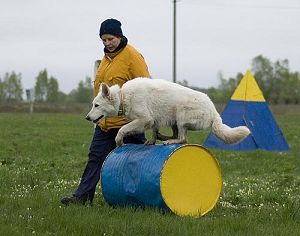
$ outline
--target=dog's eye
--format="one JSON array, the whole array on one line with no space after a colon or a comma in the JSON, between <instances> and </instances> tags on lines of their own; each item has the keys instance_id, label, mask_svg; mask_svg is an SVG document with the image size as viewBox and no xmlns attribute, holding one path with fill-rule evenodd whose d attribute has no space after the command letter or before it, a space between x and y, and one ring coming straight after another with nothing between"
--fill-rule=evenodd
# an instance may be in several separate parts
<instances>
[{"instance_id":1,"label":"dog's eye","mask_svg":"<svg viewBox=\"0 0 300 236\"><path fill-rule=\"evenodd\" d=\"M98 107L99 105L100 104L95 104L95 107Z\"/></svg>"}]
</instances>

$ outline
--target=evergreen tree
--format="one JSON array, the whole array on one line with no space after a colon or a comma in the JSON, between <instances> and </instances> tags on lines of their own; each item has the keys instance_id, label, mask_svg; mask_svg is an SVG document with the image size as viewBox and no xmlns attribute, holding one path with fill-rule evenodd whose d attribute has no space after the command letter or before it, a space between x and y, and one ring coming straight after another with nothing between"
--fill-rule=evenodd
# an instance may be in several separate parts
<instances>
[{"instance_id":1,"label":"evergreen tree","mask_svg":"<svg viewBox=\"0 0 300 236\"><path fill-rule=\"evenodd\" d=\"M57 97L57 101L59 101L61 103L66 102L68 99L68 95L60 91L58 91Z\"/></svg>"},{"instance_id":2,"label":"evergreen tree","mask_svg":"<svg viewBox=\"0 0 300 236\"><path fill-rule=\"evenodd\" d=\"M47 100L48 92L48 74L46 69L45 69L39 73L36 79L35 90L35 100L41 102L45 101Z\"/></svg>"},{"instance_id":3,"label":"evergreen tree","mask_svg":"<svg viewBox=\"0 0 300 236\"><path fill-rule=\"evenodd\" d=\"M273 87L273 80L272 82L273 76L273 68L272 63L269 59L264 57L260 55L252 59L252 71L254 74L255 79L256 77L257 82L262 90L267 101L270 101L271 94Z\"/></svg>"},{"instance_id":4,"label":"evergreen tree","mask_svg":"<svg viewBox=\"0 0 300 236\"><path fill-rule=\"evenodd\" d=\"M252 64L255 78L256 78L258 83L262 90L267 101L274 104L281 103L296 103L298 99L297 98L297 93L298 89L299 79L298 73L294 73L290 72L289 67L289 62L287 59L283 60L278 60L274 63L267 58L260 55L253 59Z\"/></svg>"},{"instance_id":5,"label":"evergreen tree","mask_svg":"<svg viewBox=\"0 0 300 236\"><path fill-rule=\"evenodd\" d=\"M59 87L58 83L56 79L52 77L50 77L47 88L47 102L57 102L58 100L59 91Z\"/></svg>"},{"instance_id":6,"label":"evergreen tree","mask_svg":"<svg viewBox=\"0 0 300 236\"><path fill-rule=\"evenodd\" d=\"M85 103L89 103L92 101L93 97L93 90L91 80L91 78L86 76L85 81L80 81L76 90L72 90L70 94L70 97L76 102Z\"/></svg>"},{"instance_id":7,"label":"evergreen tree","mask_svg":"<svg viewBox=\"0 0 300 236\"><path fill-rule=\"evenodd\" d=\"M2 82L2 87L1 85L3 91L1 96L7 101L9 102L14 101L22 101L23 90L21 80L21 74L18 74L18 75L14 72L10 73L12 74L7 73L5 74L3 84Z\"/></svg>"},{"instance_id":8,"label":"evergreen tree","mask_svg":"<svg viewBox=\"0 0 300 236\"><path fill-rule=\"evenodd\" d=\"M5 97L4 84L1 79L0 77L0 102L1 102L5 101Z\"/></svg>"},{"instance_id":9,"label":"evergreen tree","mask_svg":"<svg viewBox=\"0 0 300 236\"><path fill-rule=\"evenodd\" d=\"M281 84L282 84L279 95L280 101L279 100L280 103L289 104L299 104L300 100L300 74L297 72L293 73L290 73L286 76L283 79Z\"/></svg>"}]
</instances>

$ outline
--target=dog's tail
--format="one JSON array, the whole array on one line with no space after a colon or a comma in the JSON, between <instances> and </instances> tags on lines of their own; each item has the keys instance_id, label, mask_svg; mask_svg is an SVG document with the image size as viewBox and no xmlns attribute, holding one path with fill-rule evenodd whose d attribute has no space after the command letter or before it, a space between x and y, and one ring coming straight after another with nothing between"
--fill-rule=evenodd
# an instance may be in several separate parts
<instances>
[{"instance_id":1,"label":"dog's tail","mask_svg":"<svg viewBox=\"0 0 300 236\"><path fill-rule=\"evenodd\" d=\"M238 143L240 142L250 134L250 130L245 126L240 126L232 128L223 123L221 118L219 114L217 114L216 117L213 122L212 127L212 132L221 140L225 143L227 144L231 144Z\"/></svg>"}]
</instances>

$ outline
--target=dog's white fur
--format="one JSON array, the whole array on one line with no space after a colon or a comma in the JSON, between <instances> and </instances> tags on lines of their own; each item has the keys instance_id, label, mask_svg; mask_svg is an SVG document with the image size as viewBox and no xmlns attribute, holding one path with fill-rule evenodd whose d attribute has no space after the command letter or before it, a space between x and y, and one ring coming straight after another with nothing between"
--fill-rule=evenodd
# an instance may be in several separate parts
<instances>
[{"instance_id":1,"label":"dog's white fur","mask_svg":"<svg viewBox=\"0 0 300 236\"><path fill-rule=\"evenodd\" d=\"M246 126L242 126L231 128L223 123L221 118L210 98L205 94L182 86L174 83L163 80L143 78L136 78L125 83L121 88L117 85L110 87L103 83L100 86L99 94L93 99L93 106L91 110L87 115L86 119L96 122L101 117L112 117L117 116L120 108L124 109L124 114L130 122L119 129L116 139L117 146L122 145L124 136L137 133L142 133L147 129L152 129L153 133L152 138L146 143L154 144L156 140L159 127L178 127L178 137L164 142L164 144L185 143L187 130L203 130L211 127L214 134L222 141L229 144L241 142L250 132Z\"/></svg>"}]
</instances>

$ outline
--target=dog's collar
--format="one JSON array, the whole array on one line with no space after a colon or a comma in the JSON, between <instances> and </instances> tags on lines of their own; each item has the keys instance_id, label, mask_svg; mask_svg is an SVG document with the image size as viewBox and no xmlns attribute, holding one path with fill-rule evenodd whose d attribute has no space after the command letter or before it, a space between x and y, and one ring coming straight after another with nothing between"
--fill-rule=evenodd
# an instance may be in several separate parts
<instances>
[{"instance_id":1,"label":"dog's collar","mask_svg":"<svg viewBox=\"0 0 300 236\"><path fill-rule=\"evenodd\" d=\"M118 112L118 116L124 116L125 115L125 111L123 101L123 95L121 91L120 92L120 103Z\"/></svg>"}]
</instances>

